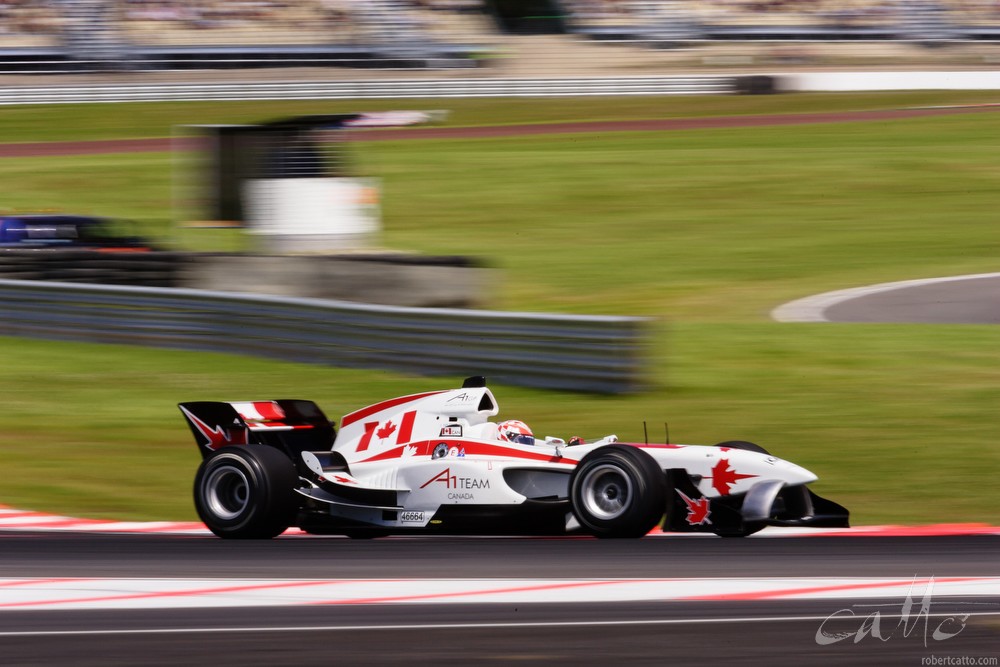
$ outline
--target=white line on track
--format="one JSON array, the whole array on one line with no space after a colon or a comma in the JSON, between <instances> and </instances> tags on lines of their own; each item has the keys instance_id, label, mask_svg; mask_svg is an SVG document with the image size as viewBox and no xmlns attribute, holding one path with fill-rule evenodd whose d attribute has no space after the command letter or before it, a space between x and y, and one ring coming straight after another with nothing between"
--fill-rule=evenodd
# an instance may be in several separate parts
<instances>
[{"instance_id":1,"label":"white line on track","mask_svg":"<svg viewBox=\"0 0 1000 667\"><path fill-rule=\"evenodd\" d=\"M986 278L999 278L1000 273L984 273L979 274L907 280L833 291L807 297L790 302L777 307L771 313L772 319L781 322L827 322L831 321L825 316L825 311L835 305L861 297L913 287Z\"/></svg>"},{"instance_id":2,"label":"white line on track","mask_svg":"<svg viewBox=\"0 0 1000 667\"><path fill-rule=\"evenodd\" d=\"M112 629L74 630L0 631L0 638L121 635L217 634L230 633L251 633L375 631L491 629L600 627L741 624L791 622L820 622L829 620L830 615L740 616L716 618L643 619L623 620L511 622L399 624L355 625L300 625L255 627L225 627L209 628L201 626L188 628ZM879 619L908 620L916 618L916 614L890 613L879 611ZM999 612L961 612L961 618L1000 617ZM957 613L921 612L919 617L928 619L954 618Z\"/></svg>"},{"instance_id":3,"label":"white line on track","mask_svg":"<svg viewBox=\"0 0 1000 667\"><path fill-rule=\"evenodd\" d=\"M107 610L301 606L335 606L425 604L503 604L698 601L827 600L837 599L920 598L928 595L941 596L987 597L1000 600L1000 577L824 578L787 578L584 579L354 579L332 580L180 579L99 578L87 579L0 579L0 612L37 609L68 610Z\"/></svg>"},{"instance_id":4,"label":"white line on track","mask_svg":"<svg viewBox=\"0 0 1000 667\"><path fill-rule=\"evenodd\" d=\"M0 531L29 531L107 534L150 534L188 536L211 536L210 532L201 522L173 522L169 521L131 522L75 518L17 509L0 505ZM862 526L844 529L785 527L768 527L750 539L774 537L860 537L968 535L1000 535L1000 527L979 523L958 523L917 526L882 525ZM710 533L663 533L655 528L648 537L667 538L716 538ZM338 539L344 536L310 536L295 527L285 532L282 537L308 537L316 539Z\"/></svg>"}]
</instances>

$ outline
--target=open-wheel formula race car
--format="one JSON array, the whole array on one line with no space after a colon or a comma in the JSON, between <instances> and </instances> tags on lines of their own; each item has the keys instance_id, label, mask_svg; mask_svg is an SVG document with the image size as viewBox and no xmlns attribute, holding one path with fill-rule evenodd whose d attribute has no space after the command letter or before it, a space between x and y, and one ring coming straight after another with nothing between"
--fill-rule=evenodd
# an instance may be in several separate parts
<instances>
[{"instance_id":1,"label":"open-wheel formula race car","mask_svg":"<svg viewBox=\"0 0 1000 667\"><path fill-rule=\"evenodd\" d=\"M773 456L754 443L731 441L712 446L668 444L625 444L612 435L587 444L569 444L558 438L507 438L490 419L500 410L483 377L471 377L459 389L435 391L390 399L344 415L337 430L314 402L301 400L180 403L203 458L195 477L194 494L197 513L212 532L223 538L272 538L294 525L309 533L372 537L396 533L561 535L580 532L602 537L636 538L661 525L665 531L714 533L726 537L747 536L768 525L848 527L848 510L816 495L805 486L818 478L810 471Z\"/></svg>"}]
</instances>

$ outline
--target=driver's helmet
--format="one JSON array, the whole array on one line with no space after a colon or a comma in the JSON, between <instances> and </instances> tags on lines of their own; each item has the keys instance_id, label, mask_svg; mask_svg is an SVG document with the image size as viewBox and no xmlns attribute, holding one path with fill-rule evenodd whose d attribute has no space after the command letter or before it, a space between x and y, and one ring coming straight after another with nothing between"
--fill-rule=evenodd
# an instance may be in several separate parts
<instances>
[{"instance_id":1,"label":"driver's helmet","mask_svg":"<svg viewBox=\"0 0 1000 667\"><path fill-rule=\"evenodd\" d=\"M535 441L533 434L529 427L524 422L517 420L509 420L498 424L499 438L502 440L514 443L529 445L533 445Z\"/></svg>"}]
</instances>

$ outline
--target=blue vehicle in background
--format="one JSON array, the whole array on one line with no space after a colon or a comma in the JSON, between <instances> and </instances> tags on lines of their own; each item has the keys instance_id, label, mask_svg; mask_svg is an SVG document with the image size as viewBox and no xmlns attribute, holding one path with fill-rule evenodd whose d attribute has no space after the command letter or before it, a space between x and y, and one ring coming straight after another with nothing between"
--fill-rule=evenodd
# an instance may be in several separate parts
<instances>
[{"instance_id":1,"label":"blue vehicle in background","mask_svg":"<svg viewBox=\"0 0 1000 667\"><path fill-rule=\"evenodd\" d=\"M27 214L0 215L0 249L39 249L92 250L110 252L139 252L153 250L148 241L129 233L128 224L123 221L91 216L39 213Z\"/></svg>"}]
</instances>

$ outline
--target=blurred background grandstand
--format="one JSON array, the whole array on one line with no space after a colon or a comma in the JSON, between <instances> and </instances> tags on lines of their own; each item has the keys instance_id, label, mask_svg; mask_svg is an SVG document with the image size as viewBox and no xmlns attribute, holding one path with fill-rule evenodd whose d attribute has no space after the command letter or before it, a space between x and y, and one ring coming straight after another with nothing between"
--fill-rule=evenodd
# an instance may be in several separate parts
<instances>
[{"instance_id":1,"label":"blurred background grandstand","mask_svg":"<svg viewBox=\"0 0 1000 667\"><path fill-rule=\"evenodd\" d=\"M1000 0L669 0L649 1L601 0L0 0L0 73L43 73L223 69L282 66L338 68L483 69L519 75L604 71L617 66L639 68L644 73L695 66L884 64L888 61L945 61L947 65L992 66L997 62L996 47L1000 45Z\"/></svg>"}]
</instances>

